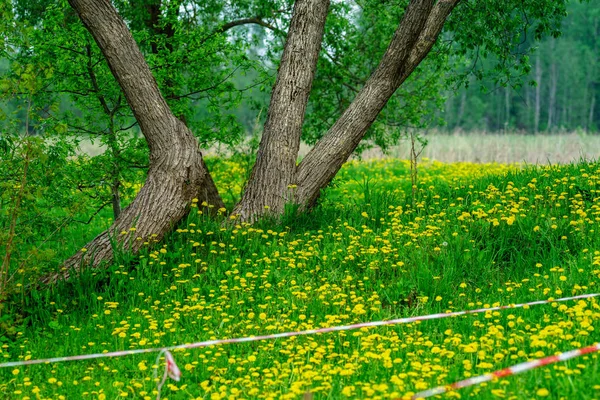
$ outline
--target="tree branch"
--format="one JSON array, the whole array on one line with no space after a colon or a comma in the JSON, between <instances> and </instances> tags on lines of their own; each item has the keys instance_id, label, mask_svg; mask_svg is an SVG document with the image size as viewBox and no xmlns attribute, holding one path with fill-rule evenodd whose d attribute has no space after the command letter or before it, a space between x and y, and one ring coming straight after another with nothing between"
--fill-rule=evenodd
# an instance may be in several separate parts
<instances>
[{"instance_id":1,"label":"tree branch","mask_svg":"<svg viewBox=\"0 0 600 400\"><path fill-rule=\"evenodd\" d=\"M103 95L101 94L99 85L97 81L95 73L93 69L92 62L92 54L91 43L88 42L86 45L86 50L88 61L86 66L89 77L93 88L97 98L100 103L103 110L106 115L111 115L111 111Z\"/></svg>"},{"instance_id":2,"label":"tree branch","mask_svg":"<svg viewBox=\"0 0 600 400\"><path fill-rule=\"evenodd\" d=\"M278 28L266 22L259 17L253 17L251 18L246 18L232 21L225 24L220 27L217 31L217 33L223 33L235 27L245 25L251 24L255 24L266 28L275 32L279 34L285 33Z\"/></svg>"},{"instance_id":3,"label":"tree branch","mask_svg":"<svg viewBox=\"0 0 600 400\"><path fill-rule=\"evenodd\" d=\"M251 18L245 18L228 22L224 24L220 27L205 37L201 40L201 44L207 41L218 34L223 33L235 27L240 26L251 24L255 24L266 28L271 30L281 36L285 36L285 32L277 27L266 22L259 17L253 17Z\"/></svg>"},{"instance_id":4,"label":"tree branch","mask_svg":"<svg viewBox=\"0 0 600 400\"><path fill-rule=\"evenodd\" d=\"M238 66L223 79L220 81L208 87L204 88L181 95L174 96L169 96L168 99L172 100L176 100L187 97L204 92L216 89L219 86L228 80L240 67L241 66Z\"/></svg>"},{"instance_id":5,"label":"tree branch","mask_svg":"<svg viewBox=\"0 0 600 400\"><path fill-rule=\"evenodd\" d=\"M111 204L111 202L109 201L101 205L90 217L87 222L78 220L73 218L72 221L75 222L83 224L89 225L93 218L103 210L107 205Z\"/></svg>"},{"instance_id":6,"label":"tree branch","mask_svg":"<svg viewBox=\"0 0 600 400\"><path fill-rule=\"evenodd\" d=\"M136 119L131 125L117 129L116 132L120 132L128 130L139 124L138 123Z\"/></svg>"}]
</instances>

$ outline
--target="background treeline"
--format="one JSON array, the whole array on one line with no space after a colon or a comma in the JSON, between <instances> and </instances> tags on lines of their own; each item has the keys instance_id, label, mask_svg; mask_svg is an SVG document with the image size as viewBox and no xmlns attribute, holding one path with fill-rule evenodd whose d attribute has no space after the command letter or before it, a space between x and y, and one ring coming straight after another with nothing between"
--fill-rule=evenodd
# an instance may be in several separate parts
<instances>
[{"instance_id":1,"label":"background treeline","mask_svg":"<svg viewBox=\"0 0 600 400\"><path fill-rule=\"evenodd\" d=\"M432 55L426 66L397 93L370 130L367 141L383 148L396 143L406 128L432 129L447 131L523 132L527 133L577 131L597 132L600 124L600 1L568 2L568 16L563 20L560 37L548 35L540 41L535 35L533 19L529 30L522 35L512 54L504 54L505 60L518 59L524 61L517 70L502 64L502 60L485 53L495 53L483 46L464 54L446 59ZM201 63L184 63L179 75L172 77L160 76L160 55L148 42L141 46L152 56L156 52L156 72L163 91L180 90L186 94L168 97L172 107L185 109L186 120L195 132L199 132L202 145L206 147L219 143L239 144L239 138L259 131L265 118L277 65L277 57L283 45L282 30L275 31L251 25L234 28L221 38L210 36L211 41L200 45L199 54L187 55L205 61ZM322 51L315 88L316 95L311 98L302 140L311 144L347 106L373 68L371 54L382 53L396 17L390 9L384 12L376 7L361 9L338 5L337 13L346 17L345 25L332 18L329 23L333 26ZM78 96L81 82L70 79L62 87L54 82L48 86L55 95L35 96L32 112L44 120L44 124L29 122L30 133L48 129L48 116L68 125L69 131L82 137L96 131L98 127L89 128L88 123L72 123L75 119L91 120L102 129L109 124L99 106L85 96ZM21 132L25 127L26 101L15 96L19 92L8 82L18 62L0 57L0 89L5 95L0 98L0 126L5 130L9 125ZM77 76L76 63L68 59L72 54L50 43L53 75ZM21 17L35 22L44 16L44 24L48 24L48 10L30 5L45 2L20 0L16 4L25 4ZM123 104L121 122L117 128L140 133ZM202 10L212 18L201 18L208 22L217 17L227 19L222 4ZM106 80L105 91L118 97L119 91L105 67L100 73ZM348 43L366 36L378 37L366 49L364 40ZM340 45L356 49L338 58ZM453 39L440 40L439 47L452 46ZM60 42L62 31L58 30L53 42ZM271 23L283 21L283 16L274 16ZM96 50L90 59L101 60ZM138 23L140 32L144 32L143 20ZM125 16L128 7L119 3ZM371 29L373 21L378 21L377 29ZM22 72L11 80L21 80ZM140 41L147 41L146 36L140 34ZM385 14L391 22L380 20ZM361 65L354 70L346 65Z\"/></svg>"},{"instance_id":2,"label":"background treeline","mask_svg":"<svg viewBox=\"0 0 600 400\"><path fill-rule=\"evenodd\" d=\"M510 82L504 87L489 80L478 82L472 79L468 87L449 92L445 106L438 114L445 122L444 129L450 130L479 131L500 131L549 132L583 130L590 132L596 132L600 126L600 11L600 2L571 2L568 6L568 15L563 22L562 35L558 38L547 37L539 43L526 43L539 48L530 58L531 70L523 80L521 85ZM485 65L485 61L480 59L476 63ZM529 34L528 41L533 38Z\"/></svg>"}]
</instances>

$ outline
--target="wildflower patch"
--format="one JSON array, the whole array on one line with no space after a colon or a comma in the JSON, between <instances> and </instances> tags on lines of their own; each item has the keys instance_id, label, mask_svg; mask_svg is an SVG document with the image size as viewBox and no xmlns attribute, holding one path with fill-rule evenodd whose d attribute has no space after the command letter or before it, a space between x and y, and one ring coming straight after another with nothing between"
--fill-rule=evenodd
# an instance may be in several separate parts
<instances>
[{"instance_id":1,"label":"wildflower patch","mask_svg":"<svg viewBox=\"0 0 600 400\"><path fill-rule=\"evenodd\" d=\"M121 258L104 273L91 271L71 282L23 300L27 313L14 320L22 322L0 336L0 363L29 361L62 355L99 354L104 357L86 362L13 366L0 369L0 391L9 399L61 398L76 399L128 398L154 399L163 370L157 370L157 381L152 379L154 357L107 357L112 351L149 353L196 341L211 342L224 338L242 338L360 324L364 321L388 321L405 317L448 313L523 303L531 299L564 298L600 291L600 165L594 161L570 165L525 167L489 164L421 162L416 191L411 190L410 164L396 159L348 163L311 213L285 216L281 223L235 224L222 209L211 219L191 203L191 213L166 240L132 258ZM381 399L410 397L421 391L501 370L512 365L596 344L600 313L598 297L551 304L406 323L401 329L390 325L257 341L172 350L171 354L183 377L179 382L167 378L162 388L163 398L266 399L296 399L302 396ZM578 398L582 392L600 398L597 352L509 379L466 387L459 392L462 398ZM218 183L231 199L238 195L243 166L230 160L206 160ZM73 239L64 236L56 246Z\"/></svg>"}]
</instances>

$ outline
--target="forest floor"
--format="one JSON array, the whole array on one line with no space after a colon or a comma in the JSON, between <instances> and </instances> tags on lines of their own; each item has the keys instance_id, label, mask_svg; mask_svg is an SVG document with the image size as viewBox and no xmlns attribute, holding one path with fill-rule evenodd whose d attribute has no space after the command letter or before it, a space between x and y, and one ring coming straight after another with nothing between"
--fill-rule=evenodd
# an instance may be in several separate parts
<instances>
[{"instance_id":1,"label":"forest floor","mask_svg":"<svg viewBox=\"0 0 600 400\"><path fill-rule=\"evenodd\" d=\"M164 243L135 257L119 254L117 262L105 271L88 271L56 288L15 297L12 312L22 315L21 325L1 337L0 362L166 346L215 339L242 337L524 302L600 291L600 164L593 162L556 166L525 167L501 164L422 162L417 193L412 197L409 163L398 159L348 162L313 212L299 217L286 216L281 224L223 225L224 214L214 220L192 209L192 213ZM406 398L418 391L597 342L600 319L600 303L596 298L406 324L248 343L223 345L172 352L183 374L180 382L168 381L162 391L162 399L315 398ZM156 398L156 382L152 376L155 353L120 357L0 369L0 391L6 399L77 399ZM447 397L510 398L594 399L600 397L600 363L597 353L450 393ZM233 201L241 189L244 166L231 160L213 159L208 161L221 191ZM107 221L96 221L88 235Z\"/></svg>"}]
</instances>

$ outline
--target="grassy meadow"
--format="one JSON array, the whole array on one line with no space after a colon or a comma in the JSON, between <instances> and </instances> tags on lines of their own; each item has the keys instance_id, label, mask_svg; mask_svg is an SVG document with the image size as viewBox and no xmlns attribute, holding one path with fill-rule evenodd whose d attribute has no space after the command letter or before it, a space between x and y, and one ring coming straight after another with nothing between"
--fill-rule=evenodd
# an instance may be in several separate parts
<instances>
[{"instance_id":1,"label":"grassy meadow","mask_svg":"<svg viewBox=\"0 0 600 400\"><path fill-rule=\"evenodd\" d=\"M189 216L168 239L137 256L119 255L116 263L105 271L87 271L56 288L14 298L13 312L20 314L20 325L1 337L0 362L141 348L299 330L592 293L600 291L600 162L582 162L568 165L524 166L508 164L422 161L417 192L413 199L408 161L393 159L348 162L312 212L295 217L291 211L280 223L266 222L253 226L239 225L221 210L215 219L200 213L195 202ZM418 391L599 341L600 302L592 299L409 324L173 352L183 375L181 382L168 381L162 392L162 399L273 399L406 398ZM154 354L0 369L0 391L9 399L156 399L156 383L153 377ZM519 399L600 399L600 364L597 353L452 393L438 398ZM246 168L234 160L212 159L209 165L226 200L231 203L239 195ZM109 215L101 213L83 235L70 232L65 254L105 227Z\"/></svg>"}]
</instances>

